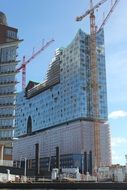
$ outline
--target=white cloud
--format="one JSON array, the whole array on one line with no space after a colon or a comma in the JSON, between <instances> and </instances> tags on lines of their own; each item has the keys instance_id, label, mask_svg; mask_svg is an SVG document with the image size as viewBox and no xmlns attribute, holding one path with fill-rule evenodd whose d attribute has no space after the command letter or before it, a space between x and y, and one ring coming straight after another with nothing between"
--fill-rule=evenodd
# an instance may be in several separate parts
<instances>
[{"instance_id":1,"label":"white cloud","mask_svg":"<svg viewBox=\"0 0 127 190\"><path fill-rule=\"evenodd\" d=\"M112 163L115 164L123 164L121 165L125 164L125 158L127 143L127 138L123 137L112 137L111 141L112 149Z\"/></svg>"},{"instance_id":2,"label":"white cloud","mask_svg":"<svg viewBox=\"0 0 127 190\"><path fill-rule=\"evenodd\" d=\"M117 119L123 117L127 117L127 112L122 110L117 110L119 111L114 111L110 113L108 117L110 118L108 119Z\"/></svg>"},{"instance_id":3,"label":"white cloud","mask_svg":"<svg viewBox=\"0 0 127 190\"><path fill-rule=\"evenodd\" d=\"M122 154L115 150L112 150L112 164L118 164L125 165L125 157L124 153Z\"/></svg>"},{"instance_id":4,"label":"white cloud","mask_svg":"<svg viewBox=\"0 0 127 190\"><path fill-rule=\"evenodd\" d=\"M116 147L122 144L122 145L126 145L125 144L127 145L127 140L125 137L112 137L111 140L111 145L112 147Z\"/></svg>"}]
</instances>

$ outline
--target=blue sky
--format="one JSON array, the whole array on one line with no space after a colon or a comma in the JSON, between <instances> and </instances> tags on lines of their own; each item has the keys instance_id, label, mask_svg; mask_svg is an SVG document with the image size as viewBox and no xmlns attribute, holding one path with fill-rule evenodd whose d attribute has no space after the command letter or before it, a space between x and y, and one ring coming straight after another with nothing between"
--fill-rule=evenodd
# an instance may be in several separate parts
<instances>
[{"instance_id":1,"label":"blue sky","mask_svg":"<svg viewBox=\"0 0 127 190\"><path fill-rule=\"evenodd\" d=\"M55 49L59 47L66 47L71 41L74 37L76 33L79 28L83 29L87 34L89 31L89 17L80 22L75 22L75 17L80 15L86 11L89 6L89 0L62 0L64 1L56 0L21 0L12 1L8 0L0 0L0 10L6 14L9 25L18 28L19 32L18 34L19 38L24 40L20 45L18 51L18 58L22 60L23 54L28 58L30 57L34 47L35 51L42 46L43 38L46 42L53 38L55 39L55 41L27 66L27 81L32 80L40 82L45 78L46 71L50 62L54 55ZM112 157L113 163L125 164L125 154L127 154L127 85L127 18L127 10L126 12L127 2L124 0L120 0L119 4L118 4L105 26L105 48L106 58L107 80L108 103L109 121L111 127L112 151ZM102 21L103 17L103 12L107 12L110 7L110 0L107 1L96 13L97 22L98 26ZM17 90L20 91L21 89L21 83L17 85ZM21 82L21 74L18 74L17 79ZM94 0L94 4L100 0Z\"/></svg>"}]
</instances>

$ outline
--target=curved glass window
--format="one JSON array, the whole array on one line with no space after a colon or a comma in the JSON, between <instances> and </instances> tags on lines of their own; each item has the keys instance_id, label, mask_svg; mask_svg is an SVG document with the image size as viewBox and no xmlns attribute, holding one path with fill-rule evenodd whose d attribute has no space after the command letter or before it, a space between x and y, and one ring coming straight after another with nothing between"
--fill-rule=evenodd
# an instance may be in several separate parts
<instances>
[{"instance_id":1,"label":"curved glass window","mask_svg":"<svg viewBox=\"0 0 127 190\"><path fill-rule=\"evenodd\" d=\"M27 126L27 133L29 136L32 132L32 121L31 116L28 117Z\"/></svg>"}]
</instances>

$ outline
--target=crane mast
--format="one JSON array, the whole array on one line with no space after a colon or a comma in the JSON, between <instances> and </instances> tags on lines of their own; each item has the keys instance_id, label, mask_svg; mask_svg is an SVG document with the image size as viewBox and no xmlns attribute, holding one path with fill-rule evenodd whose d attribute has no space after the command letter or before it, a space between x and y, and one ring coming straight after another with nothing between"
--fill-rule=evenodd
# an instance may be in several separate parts
<instances>
[{"instance_id":1,"label":"crane mast","mask_svg":"<svg viewBox=\"0 0 127 190\"><path fill-rule=\"evenodd\" d=\"M96 29L95 18L93 6L92 0L90 2L90 6L92 11L90 11L90 58L91 82L91 92L93 108L93 112L94 126L94 167L99 166L100 164L100 126L98 121L99 119L99 104L98 93L99 95L98 88L98 69L97 65L96 48Z\"/></svg>"}]
</instances>

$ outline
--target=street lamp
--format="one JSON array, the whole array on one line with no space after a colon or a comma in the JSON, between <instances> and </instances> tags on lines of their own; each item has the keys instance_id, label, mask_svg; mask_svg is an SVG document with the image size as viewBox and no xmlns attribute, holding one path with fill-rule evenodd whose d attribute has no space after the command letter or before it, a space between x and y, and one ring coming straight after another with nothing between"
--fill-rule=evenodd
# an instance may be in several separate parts
<instances>
[{"instance_id":1,"label":"street lamp","mask_svg":"<svg viewBox=\"0 0 127 190\"><path fill-rule=\"evenodd\" d=\"M22 157L21 156L20 162L21 164L21 160L24 159L24 180L26 183L26 164L27 160L25 156L24 158Z\"/></svg>"}]
</instances>

